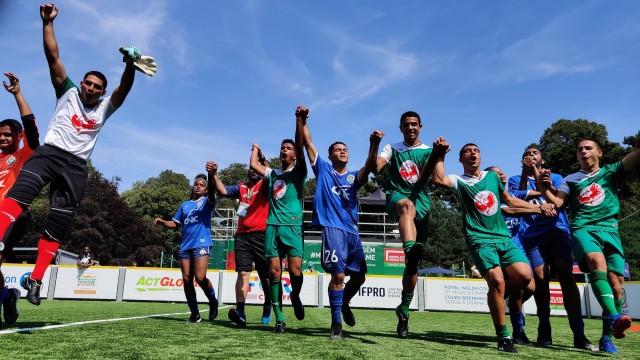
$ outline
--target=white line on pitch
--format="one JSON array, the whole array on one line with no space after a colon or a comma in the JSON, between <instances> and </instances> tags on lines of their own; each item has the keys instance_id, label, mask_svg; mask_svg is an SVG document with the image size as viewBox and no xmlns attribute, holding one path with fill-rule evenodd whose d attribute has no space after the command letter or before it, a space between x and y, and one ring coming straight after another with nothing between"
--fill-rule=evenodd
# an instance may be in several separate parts
<instances>
[{"instance_id":1,"label":"white line on pitch","mask_svg":"<svg viewBox=\"0 0 640 360\"><path fill-rule=\"evenodd\" d=\"M45 330L74 326L86 325L87 324L105 323L110 322L131 320L167 316L172 316L190 314L190 312L182 312L178 313L156 314L155 315L139 316L123 318L108 319L98 320L94 320L78 322L63 324L49 325L41 327L23 328L9 329L0 331L0 335L15 333L28 332L32 331ZM222 309L230 307L230 305L219 307ZM208 310L203 310L202 312L210 311Z\"/></svg>"}]
</instances>

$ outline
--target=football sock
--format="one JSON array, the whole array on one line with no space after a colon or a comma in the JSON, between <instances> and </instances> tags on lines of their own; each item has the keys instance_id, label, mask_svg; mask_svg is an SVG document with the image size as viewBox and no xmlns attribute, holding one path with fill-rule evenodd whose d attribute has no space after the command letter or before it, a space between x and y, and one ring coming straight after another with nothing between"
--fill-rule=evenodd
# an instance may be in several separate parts
<instances>
[{"instance_id":1,"label":"football sock","mask_svg":"<svg viewBox=\"0 0 640 360\"><path fill-rule=\"evenodd\" d=\"M359 286L356 286L354 282L353 284L351 281L347 282L343 290L344 291L343 298L343 302L345 303L349 303L352 298L357 294L359 290Z\"/></svg>"},{"instance_id":2,"label":"football sock","mask_svg":"<svg viewBox=\"0 0 640 360\"><path fill-rule=\"evenodd\" d=\"M210 302L214 302L216 301L215 290L211 281L207 278L206 280L208 284L209 288L207 289L203 289L205 294Z\"/></svg>"},{"instance_id":3,"label":"football sock","mask_svg":"<svg viewBox=\"0 0 640 360\"><path fill-rule=\"evenodd\" d=\"M414 295L413 292L409 293L404 293L406 292L402 291L401 296L400 312L404 315L408 315L409 313L409 307Z\"/></svg>"},{"instance_id":4,"label":"football sock","mask_svg":"<svg viewBox=\"0 0 640 360\"><path fill-rule=\"evenodd\" d=\"M612 290L610 285L608 281L607 273L603 271L593 271L589 273L589 278L595 297L596 295L597 300L603 309L603 315L609 316L610 315L617 315L618 313L615 303Z\"/></svg>"},{"instance_id":5,"label":"football sock","mask_svg":"<svg viewBox=\"0 0 640 360\"><path fill-rule=\"evenodd\" d=\"M332 324L342 324L341 313L341 309L343 304L343 300L344 290L333 290L329 288L328 290L329 300L331 310L332 320Z\"/></svg>"},{"instance_id":6,"label":"football sock","mask_svg":"<svg viewBox=\"0 0 640 360\"><path fill-rule=\"evenodd\" d=\"M495 330L496 334L499 339L503 339L510 338L510 333L505 323L501 325L499 325L495 326Z\"/></svg>"},{"instance_id":7,"label":"football sock","mask_svg":"<svg viewBox=\"0 0 640 360\"><path fill-rule=\"evenodd\" d=\"M524 332L524 316L522 312L518 312L514 311L509 313L510 319L513 329L513 333L518 334L520 334Z\"/></svg>"},{"instance_id":8,"label":"football sock","mask_svg":"<svg viewBox=\"0 0 640 360\"><path fill-rule=\"evenodd\" d=\"M197 298L194 285L185 283L183 286L184 291L188 306L192 315L199 314Z\"/></svg>"},{"instance_id":9,"label":"football sock","mask_svg":"<svg viewBox=\"0 0 640 360\"><path fill-rule=\"evenodd\" d=\"M270 284L271 294L271 301L274 313L275 313L277 323L278 322L283 322L285 319L283 313L281 309L282 296L281 287L281 280L271 280L271 286Z\"/></svg>"},{"instance_id":10,"label":"football sock","mask_svg":"<svg viewBox=\"0 0 640 360\"><path fill-rule=\"evenodd\" d=\"M35 266L31 275L31 279L42 281L44 274L54 258L59 247L59 242L55 241L42 237L41 237L38 243L38 252Z\"/></svg>"},{"instance_id":11,"label":"football sock","mask_svg":"<svg viewBox=\"0 0 640 360\"><path fill-rule=\"evenodd\" d=\"M550 319L550 310L551 309L547 308L545 309L538 309L537 314L537 315L539 319L539 324L538 328L541 329L551 330Z\"/></svg>"},{"instance_id":12,"label":"football sock","mask_svg":"<svg viewBox=\"0 0 640 360\"><path fill-rule=\"evenodd\" d=\"M610 319L608 315L605 316L604 312L603 310L602 321L602 337L610 339L614 338L613 337L613 330L611 327L611 323Z\"/></svg>"},{"instance_id":13,"label":"football sock","mask_svg":"<svg viewBox=\"0 0 640 360\"><path fill-rule=\"evenodd\" d=\"M584 322L582 318L569 318L569 324L574 336L574 338L576 338L584 336Z\"/></svg>"},{"instance_id":14,"label":"football sock","mask_svg":"<svg viewBox=\"0 0 640 360\"><path fill-rule=\"evenodd\" d=\"M268 278L262 278L264 279L260 279L264 296L264 302L263 306L266 307L271 307L271 291L270 286L268 280Z\"/></svg>"},{"instance_id":15,"label":"football sock","mask_svg":"<svg viewBox=\"0 0 640 360\"><path fill-rule=\"evenodd\" d=\"M404 242L402 246L405 254L407 254L410 250L415 244L416 242L413 240L408 240Z\"/></svg>"},{"instance_id":16,"label":"football sock","mask_svg":"<svg viewBox=\"0 0 640 360\"><path fill-rule=\"evenodd\" d=\"M7 288L3 286L4 287L0 288L0 315L2 312L2 306L5 299L5 296L8 296L10 293Z\"/></svg>"},{"instance_id":17,"label":"football sock","mask_svg":"<svg viewBox=\"0 0 640 360\"><path fill-rule=\"evenodd\" d=\"M245 307L245 302L238 302L236 305L237 310L242 313L244 313Z\"/></svg>"},{"instance_id":18,"label":"football sock","mask_svg":"<svg viewBox=\"0 0 640 360\"><path fill-rule=\"evenodd\" d=\"M617 312L620 313L622 312L622 308L624 301L623 299L615 299L614 301L615 307Z\"/></svg>"},{"instance_id":19,"label":"football sock","mask_svg":"<svg viewBox=\"0 0 640 360\"><path fill-rule=\"evenodd\" d=\"M3 239L5 234L7 230L15 221L23 211L22 206L13 199L9 198L5 198L2 202L0 206L0 239Z\"/></svg>"},{"instance_id":20,"label":"football sock","mask_svg":"<svg viewBox=\"0 0 640 360\"><path fill-rule=\"evenodd\" d=\"M291 274L290 273L290 278L292 290L290 296L294 298L299 298L299 296L303 283L304 278L302 274L295 276Z\"/></svg>"}]
</instances>

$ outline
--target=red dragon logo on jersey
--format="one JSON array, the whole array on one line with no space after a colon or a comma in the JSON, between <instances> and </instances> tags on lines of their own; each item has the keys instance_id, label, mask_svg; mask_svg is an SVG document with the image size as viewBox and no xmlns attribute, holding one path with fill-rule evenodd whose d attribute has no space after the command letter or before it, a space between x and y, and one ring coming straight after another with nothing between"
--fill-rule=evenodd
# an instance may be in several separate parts
<instances>
[{"instance_id":1,"label":"red dragon logo on jersey","mask_svg":"<svg viewBox=\"0 0 640 360\"><path fill-rule=\"evenodd\" d=\"M287 189L286 184L283 180L278 180L274 182L273 186L272 195L276 200L280 200L285 194Z\"/></svg>"},{"instance_id":2,"label":"red dragon logo on jersey","mask_svg":"<svg viewBox=\"0 0 640 360\"><path fill-rule=\"evenodd\" d=\"M416 164L410 160L405 160L401 165L399 172L403 179L410 183L414 183L418 180L419 176L419 170Z\"/></svg>"},{"instance_id":3,"label":"red dragon logo on jersey","mask_svg":"<svg viewBox=\"0 0 640 360\"><path fill-rule=\"evenodd\" d=\"M480 191L474 198L474 203L479 212L485 216L489 216L493 215L497 212L498 208L498 202L496 198L495 194L489 191Z\"/></svg>"},{"instance_id":4,"label":"red dragon logo on jersey","mask_svg":"<svg viewBox=\"0 0 640 360\"><path fill-rule=\"evenodd\" d=\"M85 120L83 116L76 114L75 113L72 117L71 121L74 128L78 131L85 130L89 130L95 128L96 122L94 119Z\"/></svg>"},{"instance_id":5,"label":"red dragon logo on jersey","mask_svg":"<svg viewBox=\"0 0 640 360\"><path fill-rule=\"evenodd\" d=\"M593 184L587 187L583 188L580 192L578 196L578 200L581 204L589 206L596 206L602 203L605 197L605 193L603 188L597 183L593 183Z\"/></svg>"}]
</instances>

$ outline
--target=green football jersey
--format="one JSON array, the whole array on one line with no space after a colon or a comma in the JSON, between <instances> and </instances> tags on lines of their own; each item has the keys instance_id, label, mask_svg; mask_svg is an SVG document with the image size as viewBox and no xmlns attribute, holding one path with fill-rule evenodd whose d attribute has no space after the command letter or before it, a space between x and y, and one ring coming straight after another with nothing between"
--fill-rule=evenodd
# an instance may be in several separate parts
<instances>
[{"instance_id":1,"label":"green football jersey","mask_svg":"<svg viewBox=\"0 0 640 360\"><path fill-rule=\"evenodd\" d=\"M303 194L305 178L305 174L296 167L294 167L289 170L284 171L268 168L267 176L269 183L269 206L267 222L268 225L301 225L303 221Z\"/></svg>"},{"instance_id":2,"label":"green football jersey","mask_svg":"<svg viewBox=\"0 0 640 360\"><path fill-rule=\"evenodd\" d=\"M619 200L617 194L619 177L625 172L621 161L616 163L605 165L596 172L590 174L581 171L567 176L557 190L567 193L567 201L566 206L571 216L571 230L582 229L618 231L618 219L620 208Z\"/></svg>"},{"instance_id":3,"label":"green football jersey","mask_svg":"<svg viewBox=\"0 0 640 360\"><path fill-rule=\"evenodd\" d=\"M426 181L417 183L420 177L420 173L427 162L433 149L423 143L410 147L401 142L400 143L388 144L384 147L379 156L386 160L389 171L389 185L386 191L387 195L394 193L399 193L416 200L414 202L417 213L424 215L430 210L430 203L426 186Z\"/></svg>"},{"instance_id":4,"label":"green football jersey","mask_svg":"<svg viewBox=\"0 0 640 360\"><path fill-rule=\"evenodd\" d=\"M461 176L455 175L448 175L452 183L452 190L461 204L463 212L463 229L466 241L468 246L480 243L495 243L511 241L509 230L503 218L500 205L500 194L505 190L504 186L495 172L491 171L484 171L477 177L465 174Z\"/></svg>"}]
</instances>

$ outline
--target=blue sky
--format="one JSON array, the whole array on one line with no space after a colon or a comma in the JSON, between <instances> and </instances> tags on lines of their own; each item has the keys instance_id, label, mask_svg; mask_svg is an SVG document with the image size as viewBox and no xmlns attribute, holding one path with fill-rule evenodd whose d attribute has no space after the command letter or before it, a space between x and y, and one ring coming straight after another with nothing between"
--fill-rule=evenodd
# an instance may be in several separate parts
<instances>
[{"instance_id":1,"label":"blue sky","mask_svg":"<svg viewBox=\"0 0 640 360\"><path fill-rule=\"evenodd\" d=\"M122 108L111 117L102 131L92 157L93 163L106 177L121 176L120 191L129 189L133 182L156 176L167 168L193 178L210 159L224 167L235 162L247 163L252 142L258 142L269 158L277 155L281 139L293 137L295 105L304 104L311 109L310 125L314 142L324 156L327 145L339 139L349 145L351 168L361 167L367 154L369 133L377 128L385 133L384 143L402 141L398 128L399 116L408 109L419 112L424 123L421 139L429 145L439 135L445 136L456 152L466 142L477 142L482 152L484 166L499 165L509 176L518 173L522 147L539 139L545 129L558 119L585 118L606 125L611 140L620 142L640 129L640 1L615 1L375 1L367 0L339 1L173 1L67 0L59 4L59 15L54 23L62 59L71 78L78 83L87 70L102 70L109 78L109 93L118 81L123 67L117 48L132 43L157 59L159 73L153 79L138 73L134 87ZM0 42L4 49L0 71L12 71L20 77L24 93L38 119L42 140L56 101L42 48L39 2L0 0ZM0 117L19 117L12 97L4 91L0 96ZM455 156L448 157L446 173L460 173L462 169Z\"/></svg>"}]
</instances>

